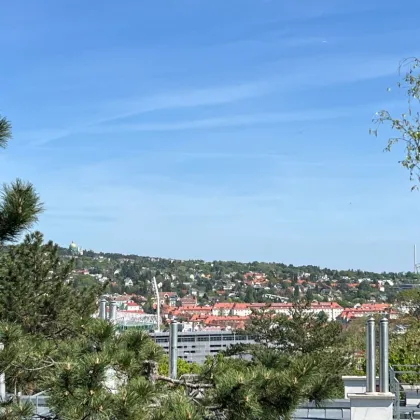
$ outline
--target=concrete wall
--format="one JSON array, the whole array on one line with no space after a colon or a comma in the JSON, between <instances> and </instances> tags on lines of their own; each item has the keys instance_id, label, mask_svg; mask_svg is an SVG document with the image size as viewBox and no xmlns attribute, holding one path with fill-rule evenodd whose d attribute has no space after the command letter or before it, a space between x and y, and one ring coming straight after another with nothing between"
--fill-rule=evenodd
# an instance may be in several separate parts
<instances>
[{"instance_id":1,"label":"concrete wall","mask_svg":"<svg viewBox=\"0 0 420 420\"><path fill-rule=\"evenodd\" d=\"M350 402L351 420L393 420L393 408L394 394L388 393L374 393L370 394L349 394Z\"/></svg>"},{"instance_id":2,"label":"concrete wall","mask_svg":"<svg viewBox=\"0 0 420 420\"><path fill-rule=\"evenodd\" d=\"M344 398L348 400L348 394L352 394L365 393L366 391L366 376L344 376L342 377L344 384ZM376 377L376 383L377 389L379 392L379 377Z\"/></svg>"}]
</instances>

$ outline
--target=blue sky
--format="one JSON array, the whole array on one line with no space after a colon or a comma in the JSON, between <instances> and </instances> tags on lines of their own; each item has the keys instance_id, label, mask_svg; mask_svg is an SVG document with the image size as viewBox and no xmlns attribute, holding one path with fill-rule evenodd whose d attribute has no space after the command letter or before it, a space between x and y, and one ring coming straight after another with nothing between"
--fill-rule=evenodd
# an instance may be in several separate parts
<instances>
[{"instance_id":1,"label":"blue sky","mask_svg":"<svg viewBox=\"0 0 420 420\"><path fill-rule=\"evenodd\" d=\"M13 121L14 139L0 157L0 179L8 182L18 176L34 182L47 208L37 228L63 246L72 240L89 249L165 257L275 261L343 268L404 271L412 268L412 245L420 242L420 226L414 222L420 210L420 193L411 192L408 174L396 163L402 155L382 153L387 133L377 139L368 135L371 118L380 109L404 113L404 98L397 88L399 60L419 54L418 1L407 0L402 8L396 1L282 0L126 0L119 2L104 0L15 0L2 6L0 86L0 112Z\"/></svg>"}]
</instances>

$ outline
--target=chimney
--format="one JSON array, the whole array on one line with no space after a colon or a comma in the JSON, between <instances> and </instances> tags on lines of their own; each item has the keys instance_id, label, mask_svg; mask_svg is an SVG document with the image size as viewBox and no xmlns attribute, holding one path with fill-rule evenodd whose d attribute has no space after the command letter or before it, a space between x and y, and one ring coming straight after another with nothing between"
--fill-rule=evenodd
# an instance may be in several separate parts
<instances>
[{"instance_id":1,"label":"chimney","mask_svg":"<svg viewBox=\"0 0 420 420\"><path fill-rule=\"evenodd\" d=\"M111 323L115 323L117 318L117 302L115 301L111 301L110 306L109 316L109 320Z\"/></svg>"},{"instance_id":2,"label":"chimney","mask_svg":"<svg viewBox=\"0 0 420 420\"><path fill-rule=\"evenodd\" d=\"M385 315L380 321L380 364L379 368L380 368L379 378L380 392L385 393L389 393L389 324L388 320Z\"/></svg>"},{"instance_id":3,"label":"chimney","mask_svg":"<svg viewBox=\"0 0 420 420\"><path fill-rule=\"evenodd\" d=\"M348 394L350 401L350 419L353 420L379 419L384 420L393 420L393 406L395 402L395 395L389 392L388 356L389 346L388 320L385 316L380 322L380 373L379 378L380 392L376 392L376 376L375 353L375 321L372 316L367 320L366 337L366 393L356 393Z\"/></svg>"},{"instance_id":4,"label":"chimney","mask_svg":"<svg viewBox=\"0 0 420 420\"><path fill-rule=\"evenodd\" d=\"M103 320L106 320L106 310L107 302L105 298L101 298L100 302L99 303L99 318Z\"/></svg>"},{"instance_id":5,"label":"chimney","mask_svg":"<svg viewBox=\"0 0 420 420\"><path fill-rule=\"evenodd\" d=\"M369 393L376 392L376 364L375 357L376 353L375 348L375 321L372 316L367 320L366 329L366 392Z\"/></svg>"},{"instance_id":6,"label":"chimney","mask_svg":"<svg viewBox=\"0 0 420 420\"><path fill-rule=\"evenodd\" d=\"M4 372L0 372L0 402L5 402L6 400L5 378L5 374ZM0 342L0 354L4 349L4 344Z\"/></svg>"},{"instance_id":7,"label":"chimney","mask_svg":"<svg viewBox=\"0 0 420 420\"><path fill-rule=\"evenodd\" d=\"M169 371L171 379L177 379L177 363L178 353L177 349L178 339L178 322L175 320L173 320L170 325L169 346Z\"/></svg>"}]
</instances>

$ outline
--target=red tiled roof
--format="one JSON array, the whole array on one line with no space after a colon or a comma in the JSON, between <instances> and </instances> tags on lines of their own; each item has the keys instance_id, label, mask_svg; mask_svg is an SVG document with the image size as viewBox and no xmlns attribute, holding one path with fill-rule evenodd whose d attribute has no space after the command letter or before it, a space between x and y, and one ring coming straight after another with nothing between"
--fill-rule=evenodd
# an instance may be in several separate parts
<instances>
[{"instance_id":1,"label":"red tiled roof","mask_svg":"<svg viewBox=\"0 0 420 420\"><path fill-rule=\"evenodd\" d=\"M232 321L243 321L246 319L248 319L248 317L232 316L207 316L205 322L208 323L215 321L227 321L225 322Z\"/></svg>"},{"instance_id":2,"label":"red tiled roof","mask_svg":"<svg viewBox=\"0 0 420 420\"><path fill-rule=\"evenodd\" d=\"M177 296L177 293L175 292L159 292L159 296L161 297L165 297L165 296L169 297L173 297Z\"/></svg>"},{"instance_id":3,"label":"red tiled roof","mask_svg":"<svg viewBox=\"0 0 420 420\"><path fill-rule=\"evenodd\" d=\"M118 313L123 314L144 314L144 311L141 309L137 310L119 310Z\"/></svg>"},{"instance_id":4,"label":"red tiled roof","mask_svg":"<svg viewBox=\"0 0 420 420\"><path fill-rule=\"evenodd\" d=\"M216 309L229 308L233 308L234 304L235 303L222 302L218 302L220 303L216 303L213 308Z\"/></svg>"},{"instance_id":5,"label":"red tiled roof","mask_svg":"<svg viewBox=\"0 0 420 420\"><path fill-rule=\"evenodd\" d=\"M398 313L395 309L392 309L390 304L364 304L359 307L355 308L350 308L344 309L339 318L346 319L352 319L358 316L365 316L370 314L381 313L386 312L394 315Z\"/></svg>"},{"instance_id":6,"label":"red tiled roof","mask_svg":"<svg viewBox=\"0 0 420 420\"><path fill-rule=\"evenodd\" d=\"M234 305L234 309L249 309L250 307L250 305L246 303L235 303Z\"/></svg>"}]
</instances>

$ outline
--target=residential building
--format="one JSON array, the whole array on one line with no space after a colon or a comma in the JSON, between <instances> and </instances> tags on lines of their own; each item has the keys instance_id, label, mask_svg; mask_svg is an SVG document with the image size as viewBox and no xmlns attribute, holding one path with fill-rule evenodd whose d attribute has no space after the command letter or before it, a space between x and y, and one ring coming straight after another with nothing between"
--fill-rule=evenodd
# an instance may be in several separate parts
<instances>
[{"instance_id":1,"label":"residential building","mask_svg":"<svg viewBox=\"0 0 420 420\"><path fill-rule=\"evenodd\" d=\"M132 279L128 277L126 279L125 277L124 283L126 287L132 287L134 284Z\"/></svg>"},{"instance_id":2,"label":"residential building","mask_svg":"<svg viewBox=\"0 0 420 420\"><path fill-rule=\"evenodd\" d=\"M166 304L172 307L176 306L178 300L178 296L176 292L159 292L159 296L161 305L162 305Z\"/></svg>"},{"instance_id":3,"label":"residential building","mask_svg":"<svg viewBox=\"0 0 420 420\"><path fill-rule=\"evenodd\" d=\"M180 299L181 306L193 307L197 305L197 297L193 295L188 295Z\"/></svg>"},{"instance_id":4,"label":"residential building","mask_svg":"<svg viewBox=\"0 0 420 420\"><path fill-rule=\"evenodd\" d=\"M382 303L376 303L374 304L369 304L357 305L353 308L344 309L340 315L337 319L344 323L347 323L356 318L378 315L388 314L391 319L396 319L398 316L398 311L392 308L390 304Z\"/></svg>"},{"instance_id":5,"label":"residential building","mask_svg":"<svg viewBox=\"0 0 420 420\"><path fill-rule=\"evenodd\" d=\"M252 312L252 311L249 304L245 303L235 303L233 308L232 311L232 315L235 316L244 317L248 317Z\"/></svg>"},{"instance_id":6,"label":"residential building","mask_svg":"<svg viewBox=\"0 0 420 420\"><path fill-rule=\"evenodd\" d=\"M217 316L229 316L234 307L234 303L216 303L213 307L212 311L212 315Z\"/></svg>"}]
</instances>

